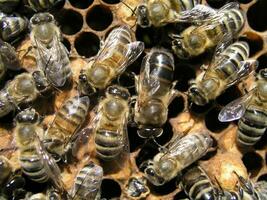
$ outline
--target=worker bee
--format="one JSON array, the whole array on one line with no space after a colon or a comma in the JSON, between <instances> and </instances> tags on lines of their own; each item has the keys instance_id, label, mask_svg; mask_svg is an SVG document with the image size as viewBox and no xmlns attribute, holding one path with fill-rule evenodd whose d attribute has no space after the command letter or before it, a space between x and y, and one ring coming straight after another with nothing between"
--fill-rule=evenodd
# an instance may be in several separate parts
<instances>
[{"instance_id":1,"label":"worker bee","mask_svg":"<svg viewBox=\"0 0 267 200\"><path fill-rule=\"evenodd\" d=\"M4 0L0 2L0 11L3 11L5 13L12 13L19 4L20 2L20 0Z\"/></svg>"},{"instance_id":2,"label":"worker bee","mask_svg":"<svg viewBox=\"0 0 267 200\"><path fill-rule=\"evenodd\" d=\"M199 200L206 199L215 200L216 198L216 190L211 181L204 170L200 167L198 166L194 166L188 169L187 169L185 173L183 174L181 183L182 187L187 195L189 196L191 200Z\"/></svg>"},{"instance_id":3,"label":"worker bee","mask_svg":"<svg viewBox=\"0 0 267 200\"><path fill-rule=\"evenodd\" d=\"M27 109L20 112L16 117L16 122L15 137L16 145L19 151L19 159L22 170L23 173L32 180L39 183L43 183L49 181L52 183L55 188L59 191L63 191L63 184L60 175L60 170L52 157L48 154L44 148L42 143L41 143L40 139L45 131L39 126L39 116L37 112L33 109Z\"/></svg>"},{"instance_id":4,"label":"worker bee","mask_svg":"<svg viewBox=\"0 0 267 200\"><path fill-rule=\"evenodd\" d=\"M41 94L50 90L49 88L49 84L45 78L43 73L39 71L36 71L31 74L29 73L22 73L16 76L12 81L8 82L4 88L0 91L0 117L2 117L15 110L22 104L26 104L34 101Z\"/></svg>"},{"instance_id":5,"label":"worker bee","mask_svg":"<svg viewBox=\"0 0 267 200\"><path fill-rule=\"evenodd\" d=\"M68 148L69 143L73 137L78 132L86 117L87 116L90 102L87 96L80 97L76 96L66 101L56 114L54 120L46 132L44 138L43 142L48 152L51 153L56 160L60 160Z\"/></svg>"},{"instance_id":6,"label":"worker bee","mask_svg":"<svg viewBox=\"0 0 267 200\"><path fill-rule=\"evenodd\" d=\"M197 1L193 0L178 0L171 2L173 1L153 0L145 0L144 2L137 7L137 22L140 26L144 28L149 27L152 25L156 27L159 27L165 25L169 23L179 22L180 20L181 12L186 10L190 10L196 6L197 5Z\"/></svg>"},{"instance_id":7,"label":"worker bee","mask_svg":"<svg viewBox=\"0 0 267 200\"><path fill-rule=\"evenodd\" d=\"M46 13L38 13L33 16L30 20L31 32L30 36L32 43L36 50L36 55L37 65L44 73L50 83L56 87L63 87L70 79L72 75L69 58L68 55L68 51L61 41L60 42L61 37L61 33L59 28L56 23L52 14Z\"/></svg>"},{"instance_id":8,"label":"worker bee","mask_svg":"<svg viewBox=\"0 0 267 200\"><path fill-rule=\"evenodd\" d=\"M172 179L178 175L181 171L200 158L206 154L213 144L213 140L207 132L196 134L191 134L184 137L180 139L178 137L171 140L166 146L165 151L160 151L152 160L146 161L145 175L149 181L153 184L158 186L164 184Z\"/></svg>"},{"instance_id":9,"label":"worker bee","mask_svg":"<svg viewBox=\"0 0 267 200\"><path fill-rule=\"evenodd\" d=\"M56 7L58 5L64 2L64 0L50 0L46 1L40 0L23 0L24 6L27 6L25 7L29 8L35 12L38 12L49 11Z\"/></svg>"},{"instance_id":10,"label":"worker bee","mask_svg":"<svg viewBox=\"0 0 267 200\"><path fill-rule=\"evenodd\" d=\"M25 180L21 175L19 170L13 172L12 166L8 159L6 157L2 156L0 156L0 175L1 173L0 182L0 187L1 185L0 193L0 197L4 197L4 199L8 198L11 199L19 198L24 198L26 191L23 189L25 184Z\"/></svg>"},{"instance_id":11,"label":"worker bee","mask_svg":"<svg viewBox=\"0 0 267 200\"><path fill-rule=\"evenodd\" d=\"M102 182L103 176L103 170L101 166L99 166L92 162L90 162L90 163L86 165L80 170L75 179L73 187L71 192L72 200L84 200L91 199L93 200L100 199L100 187Z\"/></svg>"},{"instance_id":12,"label":"worker bee","mask_svg":"<svg viewBox=\"0 0 267 200\"><path fill-rule=\"evenodd\" d=\"M82 94L89 94L94 92L98 89L105 89L111 82L115 78L123 72L127 66L128 66L137 59L144 49L144 43L139 41L134 41L133 33L129 27L125 25L123 25L112 30L109 34L95 59L94 60L93 64L85 69L81 70L79 78L79 88Z\"/></svg>"},{"instance_id":13,"label":"worker bee","mask_svg":"<svg viewBox=\"0 0 267 200\"><path fill-rule=\"evenodd\" d=\"M147 185L147 181L146 181L145 177L141 176L143 177L131 177L128 181L128 182L126 186L127 190L126 189L127 194L130 198L134 198L139 199L146 198L150 192L150 190Z\"/></svg>"},{"instance_id":14,"label":"worker bee","mask_svg":"<svg viewBox=\"0 0 267 200\"><path fill-rule=\"evenodd\" d=\"M94 128L95 141L96 149L96 153L99 158L106 161L115 160L119 155L123 155L123 153L127 153L129 150L127 127L129 111L129 101L130 95L127 89L116 85L108 87L106 91L106 97L100 102L97 110L96 121Z\"/></svg>"},{"instance_id":15,"label":"worker bee","mask_svg":"<svg viewBox=\"0 0 267 200\"><path fill-rule=\"evenodd\" d=\"M205 19L201 25L193 25L184 30L180 35L171 35L172 39L172 48L175 54L180 58L185 59L197 56L203 53L207 50L216 46L220 42L225 40L226 41L236 37L239 34L243 27L245 22L245 16L239 8L238 3L231 2L227 4L219 10Z\"/></svg>"},{"instance_id":16,"label":"worker bee","mask_svg":"<svg viewBox=\"0 0 267 200\"><path fill-rule=\"evenodd\" d=\"M258 62L254 60L248 60L249 52L249 45L245 42L235 42L229 46L223 51L221 45L219 46L211 63L208 69L201 74L194 80L190 82L190 87L188 91L189 99L193 102L198 105L203 105L207 104L210 100L214 100L226 90L226 89L234 84L236 84L249 75L252 71L256 69ZM222 50L220 54L218 50Z\"/></svg>"},{"instance_id":17,"label":"worker bee","mask_svg":"<svg viewBox=\"0 0 267 200\"><path fill-rule=\"evenodd\" d=\"M265 132L267 127L267 115L266 111L267 101L267 68L266 68L259 71L256 82L256 87L248 93L240 98L235 100L224 107L219 114L218 118L221 122L225 122L240 119L238 123L237 140L238 145L245 147L254 145L258 141L260 140L262 136Z\"/></svg>"},{"instance_id":18,"label":"worker bee","mask_svg":"<svg viewBox=\"0 0 267 200\"><path fill-rule=\"evenodd\" d=\"M28 20L24 17L21 16L17 14L10 14L10 15L0 12L0 35L3 41L12 42L18 41L16 40L19 39L20 35L28 29Z\"/></svg>"},{"instance_id":19,"label":"worker bee","mask_svg":"<svg viewBox=\"0 0 267 200\"><path fill-rule=\"evenodd\" d=\"M137 125L139 129L138 132L139 136L146 138L153 136L157 137L161 135L163 131L161 127L167 120L168 106L172 101L177 94L177 91L173 89L175 85L172 81L174 74L174 60L172 54L165 49L152 48L148 55L143 58L142 65L140 75L135 77L135 87L138 95L135 106L134 111L134 121Z\"/></svg>"}]
</instances>

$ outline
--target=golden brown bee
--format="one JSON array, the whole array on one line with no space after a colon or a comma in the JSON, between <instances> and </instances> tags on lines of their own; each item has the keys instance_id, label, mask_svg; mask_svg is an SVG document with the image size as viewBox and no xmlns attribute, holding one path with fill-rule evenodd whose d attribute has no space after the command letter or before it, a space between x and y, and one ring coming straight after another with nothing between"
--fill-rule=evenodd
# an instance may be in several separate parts
<instances>
[{"instance_id":1,"label":"golden brown bee","mask_svg":"<svg viewBox=\"0 0 267 200\"><path fill-rule=\"evenodd\" d=\"M19 159L20 163L23 173L27 176L32 180L39 183L43 183L49 181L54 185L54 187L61 191L63 187L63 184L60 175L60 170L53 158L49 156L49 155L44 148L40 140L44 133L44 131L39 125L39 117L38 113L36 113L34 109L27 109L22 111L17 115L16 120L15 139L19 152Z\"/></svg>"},{"instance_id":2,"label":"golden brown bee","mask_svg":"<svg viewBox=\"0 0 267 200\"><path fill-rule=\"evenodd\" d=\"M194 0L178 0L174 1L164 0L145 0L144 2L137 7L137 22L140 26L144 28L149 27L152 25L156 27L159 27L165 25L169 23L179 22L180 20L180 16L181 12L186 10L190 10L195 7L195 5L198 3Z\"/></svg>"},{"instance_id":3,"label":"golden brown bee","mask_svg":"<svg viewBox=\"0 0 267 200\"><path fill-rule=\"evenodd\" d=\"M72 75L68 53L68 51L61 41L61 34L60 30L55 21L53 15L46 13L38 13L33 16L30 20L31 32L30 36L32 43L36 50L36 59L38 68L43 71L49 82L56 87L63 87L67 81L69 81Z\"/></svg>"},{"instance_id":4,"label":"golden brown bee","mask_svg":"<svg viewBox=\"0 0 267 200\"><path fill-rule=\"evenodd\" d=\"M242 97L231 102L223 108L219 114L218 119L223 122L231 121L235 120L240 119L238 123L237 139L237 143L241 146L245 147L254 145L258 141L259 141L265 132L267 127L267 114L266 110L267 106L267 68L266 68L259 71L256 82L256 87L248 93Z\"/></svg>"},{"instance_id":5,"label":"golden brown bee","mask_svg":"<svg viewBox=\"0 0 267 200\"><path fill-rule=\"evenodd\" d=\"M223 51L219 53L218 49L210 65L208 69L201 74L197 76L196 80L190 82L191 85L188 92L189 98L191 101L198 105L204 105L215 99L225 91L226 89L234 84L238 84L242 79L247 78L252 71L256 69L258 62L253 60L248 60L249 52L249 45L245 42L235 42L229 46L224 50L222 50L221 45L217 48Z\"/></svg>"},{"instance_id":6,"label":"golden brown bee","mask_svg":"<svg viewBox=\"0 0 267 200\"><path fill-rule=\"evenodd\" d=\"M136 81L135 87L138 95L135 106L134 113L134 121L137 125L139 129L138 132L139 136L144 138L153 137L157 137L161 135L163 131L161 127L162 127L167 120L168 106L177 95L177 91L173 89L175 84L173 83L174 69L174 60L172 54L165 49L153 48L143 60L140 75L135 77Z\"/></svg>"},{"instance_id":7,"label":"golden brown bee","mask_svg":"<svg viewBox=\"0 0 267 200\"><path fill-rule=\"evenodd\" d=\"M103 176L103 171L102 167L97 165L92 162L90 162L90 163L86 165L80 170L75 179L73 188L72 189L72 200L86 200L88 199L93 200L100 199L100 187L102 182Z\"/></svg>"},{"instance_id":8,"label":"golden brown bee","mask_svg":"<svg viewBox=\"0 0 267 200\"><path fill-rule=\"evenodd\" d=\"M78 132L86 117L87 116L90 102L87 96L80 97L76 95L75 97L68 99L58 111L55 116L54 120L48 129L45 134L44 140L44 144L48 152L52 154L54 158L61 159L64 154L69 146L68 145L74 135Z\"/></svg>"},{"instance_id":9,"label":"golden brown bee","mask_svg":"<svg viewBox=\"0 0 267 200\"><path fill-rule=\"evenodd\" d=\"M96 123L94 129L95 138L96 152L99 158L103 160L113 160L123 153L127 153L129 146L127 127L129 111L129 101L130 95L127 89L116 85L108 87L106 91L106 96L99 104L97 111L96 119Z\"/></svg>"},{"instance_id":10,"label":"golden brown bee","mask_svg":"<svg viewBox=\"0 0 267 200\"><path fill-rule=\"evenodd\" d=\"M219 10L205 19L201 25L193 25L184 30L181 35L177 35L173 34L171 37L173 38L172 44L172 48L175 54L180 58L185 59L197 56L203 53L209 49L214 47L218 45L221 41L226 40L226 41L236 37L239 34L243 27L246 19L243 13L239 8L239 4L233 2L227 4Z\"/></svg>"},{"instance_id":11,"label":"golden brown bee","mask_svg":"<svg viewBox=\"0 0 267 200\"><path fill-rule=\"evenodd\" d=\"M180 139L176 138L172 139L167 145L165 151L160 152L154 157L152 161L150 160L145 164L148 164L145 169L145 175L150 182L155 185L162 185L169 181L175 177L184 169L199 159L206 154L211 147L213 143L213 141L208 132L202 132L204 133L192 134L188 135Z\"/></svg>"},{"instance_id":12,"label":"golden brown bee","mask_svg":"<svg viewBox=\"0 0 267 200\"><path fill-rule=\"evenodd\" d=\"M105 89L111 82L115 78L121 74L125 69L128 66L137 59L144 49L144 42L134 41L133 32L128 26L124 25L114 29L110 32L103 45L99 51L98 55L94 59L93 64L80 72L79 81L79 85L80 91L84 94L89 94L96 91L96 89Z\"/></svg>"}]
</instances>

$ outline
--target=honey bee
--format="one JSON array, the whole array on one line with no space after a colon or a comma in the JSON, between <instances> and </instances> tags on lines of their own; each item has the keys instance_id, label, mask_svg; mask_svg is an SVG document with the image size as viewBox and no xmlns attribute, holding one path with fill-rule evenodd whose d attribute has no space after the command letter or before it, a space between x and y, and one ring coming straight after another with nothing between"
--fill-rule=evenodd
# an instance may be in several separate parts
<instances>
[{"instance_id":1,"label":"honey bee","mask_svg":"<svg viewBox=\"0 0 267 200\"><path fill-rule=\"evenodd\" d=\"M24 17L21 16L17 14L14 14L8 15L1 12L0 13L0 30L1 28L0 35L3 41L12 42L18 41L16 40L19 39L20 35L28 29L28 20Z\"/></svg>"},{"instance_id":2,"label":"honey bee","mask_svg":"<svg viewBox=\"0 0 267 200\"><path fill-rule=\"evenodd\" d=\"M39 12L48 11L54 8L61 3L65 1L63 0L51 0L47 1L39 0L23 0L24 5L29 8L35 12Z\"/></svg>"},{"instance_id":3,"label":"honey bee","mask_svg":"<svg viewBox=\"0 0 267 200\"><path fill-rule=\"evenodd\" d=\"M173 139L167 144L165 152L163 151L159 152L152 160L146 161L145 175L149 181L153 184L158 186L164 184L172 179L178 175L181 171L200 158L206 154L213 144L213 140L207 132L196 134L191 134L184 137L180 139L176 138Z\"/></svg>"},{"instance_id":4,"label":"honey bee","mask_svg":"<svg viewBox=\"0 0 267 200\"><path fill-rule=\"evenodd\" d=\"M68 146L68 142L70 142L73 136L78 132L86 117L87 116L90 102L87 96L80 97L76 96L66 101L56 114L54 120L46 132L44 138L44 144L48 152L52 154L54 158L61 159L65 152Z\"/></svg>"},{"instance_id":5,"label":"honey bee","mask_svg":"<svg viewBox=\"0 0 267 200\"><path fill-rule=\"evenodd\" d=\"M40 139L45 131L39 126L39 116L37 112L33 109L27 109L20 112L16 117L15 139L19 152L19 159L22 170L23 173L32 180L39 183L43 183L49 181L52 183L55 188L59 191L63 191L63 184L60 175L60 170L53 158L49 156L49 155L44 148L42 143L41 143Z\"/></svg>"},{"instance_id":6,"label":"honey bee","mask_svg":"<svg viewBox=\"0 0 267 200\"><path fill-rule=\"evenodd\" d=\"M249 45L245 42L235 42L229 46L224 50L219 46L214 58L210 65L208 69L201 74L194 80L190 82L190 87L188 91L189 99L193 102L198 105L205 105L210 101L215 99L225 91L229 87L240 82L243 79L247 77L252 71L256 69L258 62L254 60L248 60L249 52ZM218 54L219 49L223 51Z\"/></svg>"},{"instance_id":7,"label":"honey bee","mask_svg":"<svg viewBox=\"0 0 267 200\"><path fill-rule=\"evenodd\" d=\"M134 121L137 125L139 129L138 133L140 137L147 138L153 136L157 137L161 135L163 131L161 127L167 120L168 106L172 101L177 94L177 91L173 89L175 85L172 81L174 74L174 60L172 54L165 49L152 48L148 55L143 58L142 65L140 75L135 77L135 87L138 95L135 106L134 111Z\"/></svg>"},{"instance_id":8,"label":"honey bee","mask_svg":"<svg viewBox=\"0 0 267 200\"><path fill-rule=\"evenodd\" d=\"M146 198L150 192L150 190L147 185L145 177L131 177L128 181L127 185L126 186L127 190L126 191L128 196L134 199L139 199Z\"/></svg>"},{"instance_id":9,"label":"honey bee","mask_svg":"<svg viewBox=\"0 0 267 200\"><path fill-rule=\"evenodd\" d=\"M231 2L227 4L217 11L216 14L211 14L209 18L208 16L201 25L193 25L184 30L180 35L171 35L172 39L172 48L175 54L180 58L185 59L203 54L207 50L216 46L222 41L226 41L236 37L239 34L243 27L245 22L245 16L239 8L238 3Z\"/></svg>"},{"instance_id":10,"label":"honey bee","mask_svg":"<svg viewBox=\"0 0 267 200\"><path fill-rule=\"evenodd\" d=\"M21 0L4 0L0 2L0 10L6 13L10 13L14 11L17 6L19 5L20 1Z\"/></svg>"},{"instance_id":11,"label":"honey bee","mask_svg":"<svg viewBox=\"0 0 267 200\"><path fill-rule=\"evenodd\" d=\"M12 166L8 159L6 157L2 156L0 156L0 175L1 173L0 182L0 187L1 185L0 193L0 197L3 197L4 199L8 198L13 199L20 197L24 197L26 192L23 188L24 188L25 182L25 180L18 171L13 172Z\"/></svg>"},{"instance_id":12,"label":"honey bee","mask_svg":"<svg viewBox=\"0 0 267 200\"><path fill-rule=\"evenodd\" d=\"M103 171L102 167L97 165L92 162L90 162L90 163L86 165L80 170L75 179L74 184L72 190L72 200L84 200L91 199L93 200L100 199L100 187L102 182L103 176Z\"/></svg>"},{"instance_id":13,"label":"honey bee","mask_svg":"<svg viewBox=\"0 0 267 200\"><path fill-rule=\"evenodd\" d=\"M46 13L38 13L33 16L30 20L31 32L30 36L32 43L36 50L36 55L37 65L44 73L50 83L56 87L63 87L70 79L72 75L68 53L68 51L61 41L60 42L61 37L61 33L59 28L56 23L52 14Z\"/></svg>"},{"instance_id":14,"label":"honey bee","mask_svg":"<svg viewBox=\"0 0 267 200\"><path fill-rule=\"evenodd\" d=\"M116 85L108 87L106 91L106 97L100 102L97 110L96 121L94 129L96 153L99 158L106 161L114 160L120 155L121 155L129 150L127 127L128 118L129 112L129 101L130 95L127 89Z\"/></svg>"},{"instance_id":15,"label":"honey bee","mask_svg":"<svg viewBox=\"0 0 267 200\"><path fill-rule=\"evenodd\" d=\"M216 190L213 185L211 181L204 170L200 167L199 166L195 166L190 168L183 174L181 184L184 189L185 193L189 196L191 200L205 200L203 199L215 200L216 198Z\"/></svg>"},{"instance_id":16,"label":"honey bee","mask_svg":"<svg viewBox=\"0 0 267 200\"><path fill-rule=\"evenodd\" d=\"M197 5L197 1L193 0L180 0L172 1L166 0L168 1L158 0L145 0L144 2L137 7L137 22L140 26L144 28L152 26L158 27L163 26L169 23L179 22L180 20L180 16L181 12L186 10L190 10L196 6Z\"/></svg>"},{"instance_id":17,"label":"honey bee","mask_svg":"<svg viewBox=\"0 0 267 200\"><path fill-rule=\"evenodd\" d=\"M44 92L49 90L49 84L48 84L46 79L42 73L43 72L36 71L31 74L29 73L22 73L18 75L11 81L6 84L5 88L3 88L0 92L0 117L2 117L15 110L22 104L26 104L35 101L38 96Z\"/></svg>"},{"instance_id":18,"label":"honey bee","mask_svg":"<svg viewBox=\"0 0 267 200\"><path fill-rule=\"evenodd\" d=\"M238 145L242 147L252 146L258 141L260 140L262 136L265 132L267 127L267 115L266 111L267 105L267 73L267 68L260 70L257 76L256 87L248 93L240 98L235 100L224 107L219 114L218 118L221 122L225 122L240 119L238 123L237 140Z\"/></svg>"},{"instance_id":19,"label":"honey bee","mask_svg":"<svg viewBox=\"0 0 267 200\"><path fill-rule=\"evenodd\" d=\"M127 66L128 66L137 59L144 49L144 43L139 41L134 41L133 33L129 27L125 25L123 25L112 30L109 34L95 59L94 60L93 64L80 72L79 81L79 88L82 94L89 94L97 91L95 89L105 89L111 82L115 78L123 72Z\"/></svg>"}]
</instances>

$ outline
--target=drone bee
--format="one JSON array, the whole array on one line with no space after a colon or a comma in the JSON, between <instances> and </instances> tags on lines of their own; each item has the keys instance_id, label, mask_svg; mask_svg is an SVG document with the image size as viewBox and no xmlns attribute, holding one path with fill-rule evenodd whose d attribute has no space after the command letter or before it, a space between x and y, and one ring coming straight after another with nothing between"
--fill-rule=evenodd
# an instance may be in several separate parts
<instances>
[{"instance_id":1,"label":"drone bee","mask_svg":"<svg viewBox=\"0 0 267 200\"><path fill-rule=\"evenodd\" d=\"M223 108L219 114L218 118L221 122L225 122L240 119L238 123L237 140L238 145L242 147L252 146L258 141L259 141L265 132L267 127L267 114L266 110L267 106L267 68L266 68L259 71L256 82L256 87L248 93L242 97L230 103Z\"/></svg>"},{"instance_id":2,"label":"drone bee","mask_svg":"<svg viewBox=\"0 0 267 200\"><path fill-rule=\"evenodd\" d=\"M45 134L44 140L44 144L48 152L52 154L54 158L62 158L62 155L66 152L67 144L71 139L79 130L85 119L88 113L89 106L90 102L87 96L80 97L76 96L65 102L63 106L59 109L52 123L48 129Z\"/></svg>"},{"instance_id":3,"label":"drone bee","mask_svg":"<svg viewBox=\"0 0 267 200\"><path fill-rule=\"evenodd\" d=\"M25 194L26 193L24 189L23 188L25 184L25 180L24 179L18 172L13 172L13 170L11 164L7 158L3 156L0 156L0 175L1 173L0 184L1 187L0 192L0 197L13 198L23 197Z\"/></svg>"},{"instance_id":4,"label":"drone bee","mask_svg":"<svg viewBox=\"0 0 267 200\"><path fill-rule=\"evenodd\" d=\"M21 16L17 14L14 14L8 15L1 12L0 13L0 35L2 39L3 40L9 42L15 42L20 36L20 35L28 29L28 20L24 17Z\"/></svg>"},{"instance_id":5,"label":"drone bee","mask_svg":"<svg viewBox=\"0 0 267 200\"><path fill-rule=\"evenodd\" d=\"M245 17L243 13L239 8L239 4L233 2L227 4L219 10L205 19L201 25L193 25L184 30L180 35L170 35L173 39L172 44L172 48L175 54L180 58L185 59L196 56L200 55L209 49L215 47L219 43L224 40L229 40L229 38L235 38L239 34L243 27L245 22Z\"/></svg>"},{"instance_id":6,"label":"drone bee","mask_svg":"<svg viewBox=\"0 0 267 200\"><path fill-rule=\"evenodd\" d=\"M211 199L215 199L216 191L211 181L204 170L200 167L199 166L195 166L190 168L183 174L181 184L184 189L185 193L193 200Z\"/></svg>"},{"instance_id":7,"label":"drone bee","mask_svg":"<svg viewBox=\"0 0 267 200\"><path fill-rule=\"evenodd\" d=\"M129 101L130 95L127 89L123 88L119 86L114 85L108 87L106 91L106 97L100 103L98 107L96 119L96 124L94 128L96 151L97 154L100 159L107 161L113 160L127 151L129 146L128 141L127 126L129 111Z\"/></svg>"},{"instance_id":8,"label":"drone bee","mask_svg":"<svg viewBox=\"0 0 267 200\"><path fill-rule=\"evenodd\" d=\"M94 61L92 65L83 70L81 70L79 78L79 88L82 94L89 94L94 92L98 89L105 89L111 82L115 78L123 72L127 66L128 66L137 59L144 49L144 42L134 41L133 34L131 30L128 26L124 25L114 29L110 32Z\"/></svg>"},{"instance_id":9,"label":"drone bee","mask_svg":"<svg viewBox=\"0 0 267 200\"><path fill-rule=\"evenodd\" d=\"M12 13L19 4L20 2L20 0L4 0L0 2L0 11L3 11L5 13Z\"/></svg>"},{"instance_id":10,"label":"drone bee","mask_svg":"<svg viewBox=\"0 0 267 200\"><path fill-rule=\"evenodd\" d=\"M174 1L152 0L145 0L144 3L140 4L137 8L137 22L140 26L144 28L149 27L152 25L156 27L159 27L165 25L169 23L179 22L180 16L179 18L179 14L181 14L181 12L186 10L190 10L196 6L197 4L198 3L194 0L180 0Z\"/></svg>"},{"instance_id":11,"label":"drone bee","mask_svg":"<svg viewBox=\"0 0 267 200\"><path fill-rule=\"evenodd\" d=\"M161 135L163 131L161 127L167 120L168 106L172 101L177 94L177 91L173 89L175 84L172 82L174 74L174 61L173 57L171 53L164 49L153 48L148 55L144 57L141 70L140 75L135 77L135 87L138 95L134 110L134 121L137 125L139 129L138 133L140 137L147 138L153 136L157 137Z\"/></svg>"},{"instance_id":12,"label":"drone bee","mask_svg":"<svg viewBox=\"0 0 267 200\"><path fill-rule=\"evenodd\" d=\"M145 175L150 182L155 185L162 185L174 178L176 176L185 168L200 158L205 155L212 146L213 140L207 132L196 134L191 134L184 137L180 139L178 138L173 139L167 144L165 152L163 151L159 152L154 158L153 160L146 161Z\"/></svg>"},{"instance_id":13,"label":"drone bee","mask_svg":"<svg viewBox=\"0 0 267 200\"><path fill-rule=\"evenodd\" d=\"M70 79L72 75L68 53L68 51L61 41L60 42L61 37L61 33L59 27L57 26L53 16L48 13L38 13L33 16L30 20L31 32L30 36L32 43L36 50L36 54L37 66L43 71L47 78L50 83L56 87L63 87Z\"/></svg>"},{"instance_id":14,"label":"drone bee","mask_svg":"<svg viewBox=\"0 0 267 200\"><path fill-rule=\"evenodd\" d=\"M11 81L6 84L5 88L3 88L0 92L0 117L2 117L15 110L22 104L26 104L34 101L40 95L50 90L49 84L43 73L39 71L36 71L31 74L29 73L22 73L18 75Z\"/></svg>"},{"instance_id":15,"label":"drone bee","mask_svg":"<svg viewBox=\"0 0 267 200\"><path fill-rule=\"evenodd\" d=\"M216 52L216 55L210 65L209 68L197 77L196 80L190 82L191 85L188 91L189 99L193 102L198 105L203 105L207 104L210 100L214 100L221 94L229 87L234 84L238 83L243 79L247 77L252 71L256 69L258 62L256 61L248 60L249 52L249 45L245 42L235 42L229 46L224 50L220 53ZM218 49L222 49L220 46Z\"/></svg>"},{"instance_id":16,"label":"drone bee","mask_svg":"<svg viewBox=\"0 0 267 200\"><path fill-rule=\"evenodd\" d=\"M63 2L65 0L51 0L47 1L39 0L23 0L25 6L29 8L35 12L39 12L48 11L52 9L58 5L59 4Z\"/></svg>"},{"instance_id":17,"label":"drone bee","mask_svg":"<svg viewBox=\"0 0 267 200\"><path fill-rule=\"evenodd\" d=\"M75 179L73 188L72 189L72 199L75 200L84 200L91 199L93 200L100 199L100 187L102 182L103 176L103 171L102 167L97 165L92 162L90 162L90 163L86 165L80 170Z\"/></svg>"},{"instance_id":18,"label":"drone bee","mask_svg":"<svg viewBox=\"0 0 267 200\"><path fill-rule=\"evenodd\" d=\"M16 142L19 152L19 158L22 170L22 172L32 180L39 183L43 183L49 181L60 191L62 191L63 185L62 181L60 177L60 170L53 158L49 156L49 155L44 148L39 138L42 137L44 131L39 125L39 116L37 112L33 109L27 109L22 111L17 115L16 120L15 138Z\"/></svg>"}]
</instances>

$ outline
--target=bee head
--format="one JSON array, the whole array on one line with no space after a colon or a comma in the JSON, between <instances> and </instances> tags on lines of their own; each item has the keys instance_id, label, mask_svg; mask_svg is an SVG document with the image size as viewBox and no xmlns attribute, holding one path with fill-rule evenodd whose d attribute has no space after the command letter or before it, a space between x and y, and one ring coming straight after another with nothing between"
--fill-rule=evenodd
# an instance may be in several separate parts
<instances>
[{"instance_id":1,"label":"bee head","mask_svg":"<svg viewBox=\"0 0 267 200\"><path fill-rule=\"evenodd\" d=\"M153 162L145 168L144 172L146 177L149 181L150 182L154 185L156 186L160 186L166 183L168 181L164 178L167 176L163 176L166 174L162 174L159 168L155 162Z\"/></svg>"},{"instance_id":2,"label":"bee head","mask_svg":"<svg viewBox=\"0 0 267 200\"><path fill-rule=\"evenodd\" d=\"M34 79L37 90L42 94L45 93L51 89L49 86L50 85L43 72L41 71L37 71L39 70L35 71L32 74L32 75Z\"/></svg>"},{"instance_id":3,"label":"bee head","mask_svg":"<svg viewBox=\"0 0 267 200\"><path fill-rule=\"evenodd\" d=\"M30 20L30 24L33 25L38 25L46 23L49 23L54 21L54 19L53 15L49 14L51 13L44 12L46 13L38 13L32 16L32 18Z\"/></svg>"},{"instance_id":4,"label":"bee head","mask_svg":"<svg viewBox=\"0 0 267 200\"><path fill-rule=\"evenodd\" d=\"M151 23L149 19L149 15L147 6L143 4L142 4L138 6L137 9L137 21L139 25L143 28L146 28L151 26Z\"/></svg>"},{"instance_id":5,"label":"bee head","mask_svg":"<svg viewBox=\"0 0 267 200\"><path fill-rule=\"evenodd\" d=\"M107 89L106 93L110 95L116 96L120 98L125 100L129 100L130 96L130 95L129 91L125 88L115 85L111 86L110 85Z\"/></svg>"},{"instance_id":6,"label":"bee head","mask_svg":"<svg viewBox=\"0 0 267 200\"><path fill-rule=\"evenodd\" d=\"M15 117L17 118L15 118L18 123L35 123L39 121L39 114L34 110L36 109L26 109L22 111Z\"/></svg>"},{"instance_id":7,"label":"bee head","mask_svg":"<svg viewBox=\"0 0 267 200\"><path fill-rule=\"evenodd\" d=\"M179 58L184 59L189 59L190 57L189 53L187 52L185 47L184 46L183 37L178 38L174 37L176 38L173 38L172 43L172 48L174 52Z\"/></svg>"},{"instance_id":8,"label":"bee head","mask_svg":"<svg viewBox=\"0 0 267 200\"><path fill-rule=\"evenodd\" d=\"M203 106L208 103L208 99L206 98L204 93L199 87L195 86L191 86L189 89L188 94L189 100L195 103L196 105Z\"/></svg>"}]
</instances>

